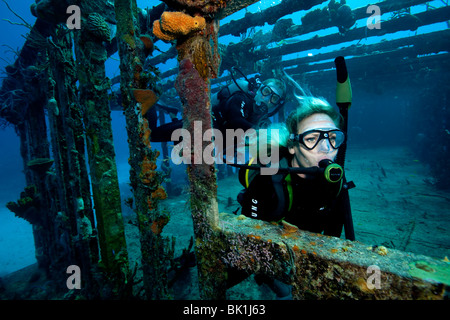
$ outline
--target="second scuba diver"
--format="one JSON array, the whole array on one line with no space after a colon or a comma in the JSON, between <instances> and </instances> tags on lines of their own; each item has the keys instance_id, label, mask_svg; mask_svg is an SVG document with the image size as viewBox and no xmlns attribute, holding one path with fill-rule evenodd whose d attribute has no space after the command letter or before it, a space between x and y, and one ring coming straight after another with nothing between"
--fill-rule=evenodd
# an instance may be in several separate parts
<instances>
[{"instance_id":1,"label":"second scuba diver","mask_svg":"<svg viewBox=\"0 0 450 320\"><path fill-rule=\"evenodd\" d=\"M245 80L236 80L233 74L236 71L241 72L234 67L232 73L233 83L218 92L217 97L212 97L212 109L213 127L225 133L225 129L242 129L245 131L251 128L257 129L267 126L268 118L276 113L284 103L286 95L286 87L283 81L272 78L260 83L257 78L248 79L244 76ZM156 142L171 141L171 135L177 129L182 128L183 124L182 120L174 119L172 122L156 127L156 121L149 121L152 130L151 141ZM154 107L146 114L154 120L156 117Z\"/></svg>"}]
</instances>

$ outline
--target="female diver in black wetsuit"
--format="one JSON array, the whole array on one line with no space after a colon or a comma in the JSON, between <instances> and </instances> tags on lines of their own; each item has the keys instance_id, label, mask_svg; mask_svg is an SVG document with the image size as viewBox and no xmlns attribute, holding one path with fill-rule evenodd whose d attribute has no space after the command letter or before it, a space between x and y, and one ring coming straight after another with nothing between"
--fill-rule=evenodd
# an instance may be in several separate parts
<instances>
[{"instance_id":1,"label":"female diver in black wetsuit","mask_svg":"<svg viewBox=\"0 0 450 320\"><path fill-rule=\"evenodd\" d=\"M242 214L254 218L270 221L278 221L282 219L297 226L303 230L339 237L345 222L348 206L346 193L348 186L344 179L342 167L334 163L339 149L345 141L345 133L340 130L341 124L341 118L338 112L325 101L317 98L311 98L304 102L302 106L292 112L288 118L284 135L286 139L281 153L280 168L277 174L272 176L254 174L250 168L241 168L240 173L240 181L246 188L239 198L242 208ZM302 168L323 168L323 174L315 174L321 170L302 170ZM349 234L347 235L352 241L354 236Z\"/></svg>"},{"instance_id":2,"label":"female diver in black wetsuit","mask_svg":"<svg viewBox=\"0 0 450 320\"><path fill-rule=\"evenodd\" d=\"M338 81L336 97L339 111L333 107L324 99L306 95L301 87L295 83L303 94L299 99L300 106L289 115L285 125L280 128L280 160L278 173L272 176L268 175L258 175L258 165L242 166L239 177L241 184L246 188L239 194L238 199L242 206L242 213L247 216L268 221L278 221L282 219L295 225L304 230L339 237L344 225L347 239L355 240L349 202L348 189L355 185L345 182L343 169L345 157L346 145L347 111L351 103L351 89L344 59L339 57L335 59L338 75Z\"/></svg>"},{"instance_id":3,"label":"female diver in black wetsuit","mask_svg":"<svg viewBox=\"0 0 450 320\"><path fill-rule=\"evenodd\" d=\"M252 218L268 221L286 221L304 230L340 238L343 229L348 240L355 240L348 193L348 189L354 187L353 183L345 180L343 168L346 148L347 111L351 103L351 89L343 58L339 56L336 60L338 75L337 100L340 112L325 100L308 95L299 97L300 106L289 115L285 125L280 129L280 158L278 174L272 175L259 175L258 164L246 166L240 165L239 180L245 188L237 198L242 207L242 214ZM274 279L266 277L260 281L268 284L280 299L290 298L291 286ZM239 271L230 269L230 285L242 276Z\"/></svg>"}]
</instances>

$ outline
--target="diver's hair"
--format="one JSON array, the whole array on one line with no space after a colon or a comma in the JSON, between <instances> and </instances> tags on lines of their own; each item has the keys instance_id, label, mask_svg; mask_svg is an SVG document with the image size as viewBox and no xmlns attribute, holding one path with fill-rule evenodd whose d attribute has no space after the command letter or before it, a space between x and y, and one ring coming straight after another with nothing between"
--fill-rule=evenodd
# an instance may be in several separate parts
<instances>
[{"instance_id":1,"label":"diver's hair","mask_svg":"<svg viewBox=\"0 0 450 320\"><path fill-rule=\"evenodd\" d=\"M328 103L326 99L322 97L314 97L308 89L303 87L297 82L284 70L283 71L285 77L294 88L294 95L300 105L295 110L291 112L287 119L286 124L288 131L287 137L292 133L297 134L298 124L304 119L316 113L323 113L328 115L333 121L338 128L341 128L343 123L343 119L339 111Z\"/></svg>"},{"instance_id":2,"label":"diver's hair","mask_svg":"<svg viewBox=\"0 0 450 320\"><path fill-rule=\"evenodd\" d=\"M288 148L292 146L293 141L289 139L291 133L298 134L298 124L304 119L314 114L326 114L330 117L337 127L341 129L343 124L343 118L337 108L330 105L325 98L313 96L308 89L303 88L289 76L287 76L288 79L301 94L293 93L299 104L300 105L289 114L285 123L276 123L272 124L268 127L269 131L268 133L271 140L271 145L277 145L280 147ZM279 81L284 89L286 89L284 82L276 79L269 79L264 82L264 84L269 84L269 81Z\"/></svg>"},{"instance_id":3,"label":"diver's hair","mask_svg":"<svg viewBox=\"0 0 450 320\"><path fill-rule=\"evenodd\" d=\"M310 96L308 97L303 97L303 102L302 100L301 105L291 112L286 121L286 125L290 135L292 133L297 134L298 124L304 119L314 114L322 113L323 114L327 114L333 121L338 128L342 128L342 117L337 109L329 104L324 98L319 98Z\"/></svg>"},{"instance_id":4,"label":"diver's hair","mask_svg":"<svg viewBox=\"0 0 450 320\"><path fill-rule=\"evenodd\" d=\"M282 99L284 99L286 98L287 90L285 82L281 80L273 78L271 78L266 80L262 83L265 85L269 85L273 87L277 87L277 88L281 89L282 94L281 95Z\"/></svg>"},{"instance_id":5,"label":"diver's hair","mask_svg":"<svg viewBox=\"0 0 450 320\"><path fill-rule=\"evenodd\" d=\"M293 141L289 139L290 133L298 134L298 124L304 119L315 114L325 114L329 116L338 128L342 128L343 119L338 109L330 105L324 97L314 97L309 90L303 88L297 83L295 83L295 87L301 92L301 95L297 94L294 94L300 105L288 115L286 122L286 130L288 131L283 134L283 141L279 142L286 147L291 147Z\"/></svg>"}]
</instances>

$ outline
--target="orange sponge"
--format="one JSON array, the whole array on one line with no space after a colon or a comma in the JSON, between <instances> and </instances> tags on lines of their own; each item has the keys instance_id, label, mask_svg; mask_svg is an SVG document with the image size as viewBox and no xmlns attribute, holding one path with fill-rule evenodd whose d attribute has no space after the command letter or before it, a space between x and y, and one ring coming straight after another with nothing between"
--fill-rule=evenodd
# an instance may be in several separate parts
<instances>
[{"instance_id":1,"label":"orange sponge","mask_svg":"<svg viewBox=\"0 0 450 320\"><path fill-rule=\"evenodd\" d=\"M161 29L160 22L159 20L155 20L153 24L153 34L158 38L164 41L168 42L176 39L176 37L172 35L164 33Z\"/></svg>"},{"instance_id":2,"label":"orange sponge","mask_svg":"<svg viewBox=\"0 0 450 320\"><path fill-rule=\"evenodd\" d=\"M206 22L204 18L200 16L193 17L182 12L164 12L161 17L159 21L155 21L153 27L153 33L159 38L166 41L170 41L175 39L181 36L185 36L191 33L203 30L206 26Z\"/></svg>"}]
</instances>

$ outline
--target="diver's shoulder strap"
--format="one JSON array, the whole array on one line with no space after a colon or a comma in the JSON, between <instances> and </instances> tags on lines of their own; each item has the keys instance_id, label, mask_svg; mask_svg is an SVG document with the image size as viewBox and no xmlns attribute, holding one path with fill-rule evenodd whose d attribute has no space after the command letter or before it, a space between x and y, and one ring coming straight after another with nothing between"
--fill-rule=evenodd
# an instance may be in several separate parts
<instances>
[{"instance_id":1,"label":"diver's shoulder strap","mask_svg":"<svg viewBox=\"0 0 450 320\"><path fill-rule=\"evenodd\" d=\"M290 211L292 207L293 197L293 193L291 181L291 173L280 173L271 176L272 183L277 201L275 208L271 215L272 220L277 221L283 219L286 212ZM288 162L286 158L282 158L279 163L280 168L288 168Z\"/></svg>"},{"instance_id":2,"label":"diver's shoulder strap","mask_svg":"<svg viewBox=\"0 0 450 320\"><path fill-rule=\"evenodd\" d=\"M291 174L287 172L283 172L271 176L271 180L274 191L277 200L274 211L270 213L270 220L277 221L283 218L283 214L291 210L293 201L293 190L291 182ZM239 179L242 185L247 189L251 186L253 179L260 174L260 170L253 170L249 167L258 165L253 157L249 162L246 168L241 168L239 171ZM286 158L282 158L280 161L280 168L284 168L288 167L288 162Z\"/></svg>"},{"instance_id":3,"label":"diver's shoulder strap","mask_svg":"<svg viewBox=\"0 0 450 320\"><path fill-rule=\"evenodd\" d=\"M254 157L252 158L251 158L246 167L241 167L239 170L239 180L242 186L243 186L247 189L250 185L254 178L259 174L259 170L253 170L249 168L253 166L259 166L254 162L256 162L256 158Z\"/></svg>"},{"instance_id":4,"label":"diver's shoulder strap","mask_svg":"<svg viewBox=\"0 0 450 320\"><path fill-rule=\"evenodd\" d=\"M285 179L286 183L287 190L289 199L288 212L290 212L292 208L293 199L293 195L292 180L290 172L289 174L287 174Z\"/></svg>"}]
</instances>

